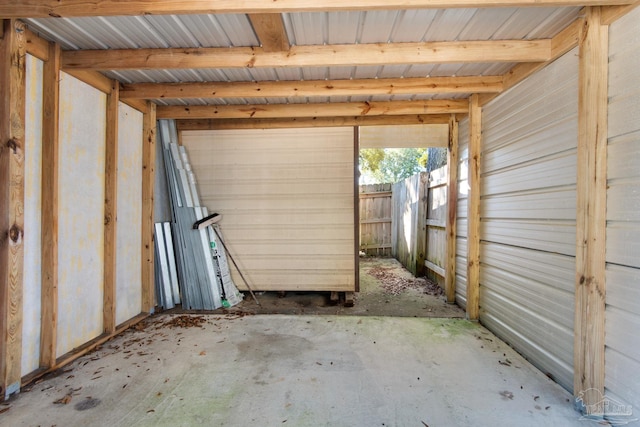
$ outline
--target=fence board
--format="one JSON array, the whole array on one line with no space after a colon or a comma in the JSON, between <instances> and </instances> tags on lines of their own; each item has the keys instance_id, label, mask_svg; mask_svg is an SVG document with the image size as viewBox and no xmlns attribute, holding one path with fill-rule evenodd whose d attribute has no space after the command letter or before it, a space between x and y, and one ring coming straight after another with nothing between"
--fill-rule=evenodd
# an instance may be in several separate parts
<instances>
[{"instance_id":1,"label":"fence board","mask_svg":"<svg viewBox=\"0 0 640 427\"><path fill-rule=\"evenodd\" d=\"M368 185L361 185L359 190L360 194L360 250L368 255L383 256L390 256L392 252L391 232L392 226L391 201L392 197L391 188L392 184L370 184Z\"/></svg>"},{"instance_id":2,"label":"fence board","mask_svg":"<svg viewBox=\"0 0 640 427\"><path fill-rule=\"evenodd\" d=\"M442 286L444 282L444 274L446 262L446 237L447 199L448 195L447 180L447 166L445 166L433 171L429 174L427 215L426 222L426 240L427 238L425 264L427 269L426 274L429 278L435 281Z\"/></svg>"}]
</instances>

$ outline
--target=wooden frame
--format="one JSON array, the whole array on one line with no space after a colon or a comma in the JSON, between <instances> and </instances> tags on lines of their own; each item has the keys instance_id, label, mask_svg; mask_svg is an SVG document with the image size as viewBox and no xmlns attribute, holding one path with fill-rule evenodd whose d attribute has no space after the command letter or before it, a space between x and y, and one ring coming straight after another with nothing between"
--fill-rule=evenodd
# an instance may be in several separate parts
<instances>
[{"instance_id":1,"label":"wooden frame","mask_svg":"<svg viewBox=\"0 0 640 427\"><path fill-rule=\"evenodd\" d=\"M157 119L241 119L315 117L354 116L377 116L437 114L446 114L468 112L468 101L463 100L442 100L408 101L334 103L314 104L274 104L203 106L163 106L157 107Z\"/></svg>"},{"instance_id":2,"label":"wooden frame","mask_svg":"<svg viewBox=\"0 0 640 427\"><path fill-rule=\"evenodd\" d=\"M9 18L21 18L30 17L34 18L92 16L137 15L231 13L273 13L325 11L374 10L410 9L428 8L432 9L459 8L524 7L535 6L540 7L631 4L634 0L451 0L348 0L344 1L332 0L283 0L267 2L260 0L247 0L240 2L233 0L217 0L214 8L209 0L165 0L143 1L104 1L88 3L82 0L23 0L19 2L3 1L0 5L0 15Z\"/></svg>"},{"instance_id":3,"label":"wooden frame","mask_svg":"<svg viewBox=\"0 0 640 427\"><path fill-rule=\"evenodd\" d=\"M142 83L124 84L120 92L121 99L167 99L190 98L240 98L263 97L306 97L392 95L411 94L497 93L503 91L503 76L463 76L461 77L438 77L386 79L318 80L292 81L239 82L154 83Z\"/></svg>"},{"instance_id":4,"label":"wooden frame","mask_svg":"<svg viewBox=\"0 0 640 427\"><path fill-rule=\"evenodd\" d=\"M449 122L449 141L447 149L448 181L448 185L446 231L447 235L446 246L446 253L447 257L446 261L445 280L445 295L447 302L451 304L455 303L456 265L457 214L458 180L458 168L459 164L458 145L458 122L453 114Z\"/></svg>"},{"instance_id":5,"label":"wooden frame","mask_svg":"<svg viewBox=\"0 0 640 427\"><path fill-rule=\"evenodd\" d=\"M468 179L469 183L468 210L467 220L468 224L467 239L467 291L466 312L468 320L479 320L479 286L480 242L479 236L480 216L480 179L482 128L482 110L479 103L479 96L475 94L470 97L469 112L469 125L470 129Z\"/></svg>"},{"instance_id":6,"label":"wooden frame","mask_svg":"<svg viewBox=\"0 0 640 427\"><path fill-rule=\"evenodd\" d=\"M107 96L106 117L105 171L104 239L104 278L103 287L104 291L103 308L103 322L104 332L108 334L113 333L116 327L116 289L117 253L117 210L118 188L118 145L119 85L113 81L111 91Z\"/></svg>"},{"instance_id":7,"label":"wooden frame","mask_svg":"<svg viewBox=\"0 0 640 427\"><path fill-rule=\"evenodd\" d=\"M601 8L587 8L585 24L580 33L578 124L577 194L575 311L574 332L574 396L581 396L583 405L597 404L604 394L605 364L605 313L606 293L605 276L607 173L608 77L608 26L602 24Z\"/></svg>"},{"instance_id":8,"label":"wooden frame","mask_svg":"<svg viewBox=\"0 0 640 427\"><path fill-rule=\"evenodd\" d=\"M142 222L141 226L142 232L142 269L141 273L142 297L142 312L147 313L153 312L155 305L154 268L154 240L153 236L154 220L154 195L156 144L156 109L155 104L149 103L147 111L144 115L143 122L143 140L142 203Z\"/></svg>"},{"instance_id":9,"label":"wooden frame","mask_svg":"<svg viewBox=\"0 0 640 427\"><path fill-rule=\"evenodd\" d=\"M23 274L24 258L24 193L25 107L26 40L24 36L25 28L23 23L13 20L0 21L3 28L2 37L0 42L0 229L0 396L5 399L19 391L21 378Z\"/></svg>"},{"instance_id":10,"label":"wooden frame","mask_svg":"<svg viewBox=\"0 0 640 427\"><path fill-rule=\"evenodd\" d=\"M60 46L52 42L49 46L48 60L44 62L43 71L42 172L42 283L40 367L45 368L51 367L55 364L56 356L58 311L58 227L59 167L59 108Z\"/></svg>"}]
</instances>

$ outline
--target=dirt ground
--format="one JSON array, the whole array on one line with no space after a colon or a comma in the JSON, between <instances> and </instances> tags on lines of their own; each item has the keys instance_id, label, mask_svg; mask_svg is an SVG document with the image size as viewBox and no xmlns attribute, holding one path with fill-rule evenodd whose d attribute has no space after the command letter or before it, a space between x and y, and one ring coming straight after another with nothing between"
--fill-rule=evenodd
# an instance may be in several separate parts
<instances>
[{"instance_id":1,"label":"dirt ground","mask_svg":"<svg viewBox=\"0 0 640 427\"><path fill-rule=\"evenodd\" d=\"M457 305L447 304L440 288L435 284L423 278L416 278L396 260L392 258L360 257L360 292L355 294L355 303L353 307L346 307L341 303L331 305L329 292L287 292L283 297L277 292L255 292L260 305L254 302L249 293L245 294L244 301L228 310L220 309L211 313L276 314L297 314L320 315L332 314L341 315L452 318L463 318L465 313ZM183 312L177 309L170 312Z\"/></svg>"}]
</instances>

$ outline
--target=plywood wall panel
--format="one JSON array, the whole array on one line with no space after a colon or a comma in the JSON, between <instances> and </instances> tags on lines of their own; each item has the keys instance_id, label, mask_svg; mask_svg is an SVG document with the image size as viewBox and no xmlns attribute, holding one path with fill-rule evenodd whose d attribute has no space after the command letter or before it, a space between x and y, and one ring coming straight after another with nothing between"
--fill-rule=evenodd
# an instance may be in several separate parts
<instances>
[{"instance_id":1,"label":"plywood wall panel","mask_svg":"<svg viewBox=\"0 0 640 427\"><path fill-rule=\"evenodd\" d=\"M21 366L22 376L39 368L41 317L41 198L42 190L41 180L42 144L42 116L43 112L42 95L43 62L27 54L26 65L26 103L25 126L25 210L24 219L25 223L24 250L24 277L22 349L22 359Z\"/></svg>"},{"instance_id":2,"label":"plywood wall panel","mask_svg":"<svg viewBox=\"0 0 640 427\"><path fill-rule=\"evenodd\" d=\"M142 192L142 151L143 129L143 114L127 105L120 103L119 108L118 131L118 175L116 265L116 324L120 324L139 314L141 310L141 250Z\"/></svg>"},{"instance_id":3,"label":"plywood wall panel","mask_svg":"<svg viewBox=\"0 0 640 427\"><path fill-rule=\"evenodd\" d=\"M104 217L104 192L106 109L106 95L65 73L61 73L60 90L60 119L59 232L58 325L57 356L62 355L100 335L103 330L103 323Z\"/></svg>"}]
</instances>

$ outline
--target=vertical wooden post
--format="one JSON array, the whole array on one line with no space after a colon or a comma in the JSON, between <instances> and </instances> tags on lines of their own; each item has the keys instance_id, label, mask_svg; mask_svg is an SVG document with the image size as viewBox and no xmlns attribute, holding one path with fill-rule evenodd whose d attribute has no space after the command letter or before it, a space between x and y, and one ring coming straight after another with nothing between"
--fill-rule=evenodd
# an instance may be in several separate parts
<instances>
[{"instance_id":1,"label":"vertical wooden post","mask_svg":"<svg viewBox=\"0 0 640 427\"><path fill-rule=\"evenodd\" d=\"M42 246L41 250L42 262L41 325L40 365L44 368L54 367L56 360L58 293L58 201L59 189L58 185L59 163L59 87L60 65L60 46L50 42L48 60L44 63L43 72L43 111L42 134L42 207L41 217L42 233Z\"/></svg>"},{"instance_id":2,"label":"vertical wooden post","mask_svg":"<svg viewBox=\"0 0 640 427\"><path fill-rule=\"evenodd\" d=\"M470 125L468 180L469 184L468 209L467 256L467 297L466 312L468 320L479 320L479 254L480 250L479 246L480 204L480 171L482 132L481 108L478 94L473 94L470 99L469 121Z\"/></svg>"},{"instance_id":3,"label":"vertical wooden post","mask_svg":"<svg viewBox=\"0 0 640 427\"><path fill-rule=\"evenodd\" d=\"M142 197L142 274L141 280L142 288L142 312L153 312L155 305L154 282L154 241L153 237L154 219L154 195L155 173L156 141L156 105L150 102L148 110L144 115L143 148Z\"/></svg>"},{"instance_id":4,"label":"vertical wooden post","mask_svg":"<svg viewBox=\"0 0 640 427\"><path fill-rule=\"evenodd\" d=\"M577 403L578 409L585 410L584 405L594 404L600 401L604 392L605 310L605 255L607 162L608 48L608 27L601 24L601 8L589 6L586 10L586 19L579 38L579 77L577 183L576 281L575 286L574 357L574 395L581 398Z\"/></svg>"},{"instance_id":5,"label":"vertical wooden post","mask_svg":"<svg viewBox=\"0 0 640 427\"><path fill-rule=\"evenodd\" d=\"M113 80L111 91L107 96L106 117L105 184L104 231L104 253L103 298L103 322L104 332L110 334L116 331L116 289L117 241L117 200L118 131L119 83Z\"/></svg>"},{"instance_id":6,"label":"vertical wooden post","mask_svg":"<svg viewBox=\"0 0 640 427\"><path fill-rule=\"evenodd\" d=\"M4 399L20 391L21 377L22 330L23 311L24 219L24 171L25 103L26 89L25 82L26 64L25 60L26 52L25 25L19 21L13 20L5 20L1 22L3 29L3 36L0 42L0 335L0 396Z\"/></svg>"},{"instance_id":7,"label":"vertical wooden post","mask_svg":"<svg viewBox=\"0 0 640 427\"><path fill-rule=\"evenodd\" d=\"M418 277L425 275L425 263L427 248L427 219L429 190L428 177L428 173L421 173L419 176L417 192L418 196L417 207L417 221L415 229L414 247L413 251L415 259L415 276Z\"/></svg>"},{"instance_id":8,"label":"vertical wooden post","mask_svg":"<svg viewBox=\"0 0 640 427\"><path fill-rule=\"evenodd\" d=\"M354 131L353 159L354 165L354 204L353 208L354 212L354 263L355 281L354 292L360 292L360 274L359 267L360 259L359 255L360 247L360 208L359 185L359 179L360 175L359 168L359 147L360 138L359 127L355 126Z\"/></svg>"},{"instance_id":9,"label":"vertical wooden post","mask_svg":"<svg viewBox=\"0 0 640 427\"><path fill-rule=\"evenodd\" d=\"M446 233L446 261L445 284L445 295L448 303L455 303L456 260L457 208L458 185L457 187L458 175L458 123L454 115L452 115L449 122L449 138L447 154L448 176L447 191L448 189L447 204Z\"/></svg>"}]
</instances>

